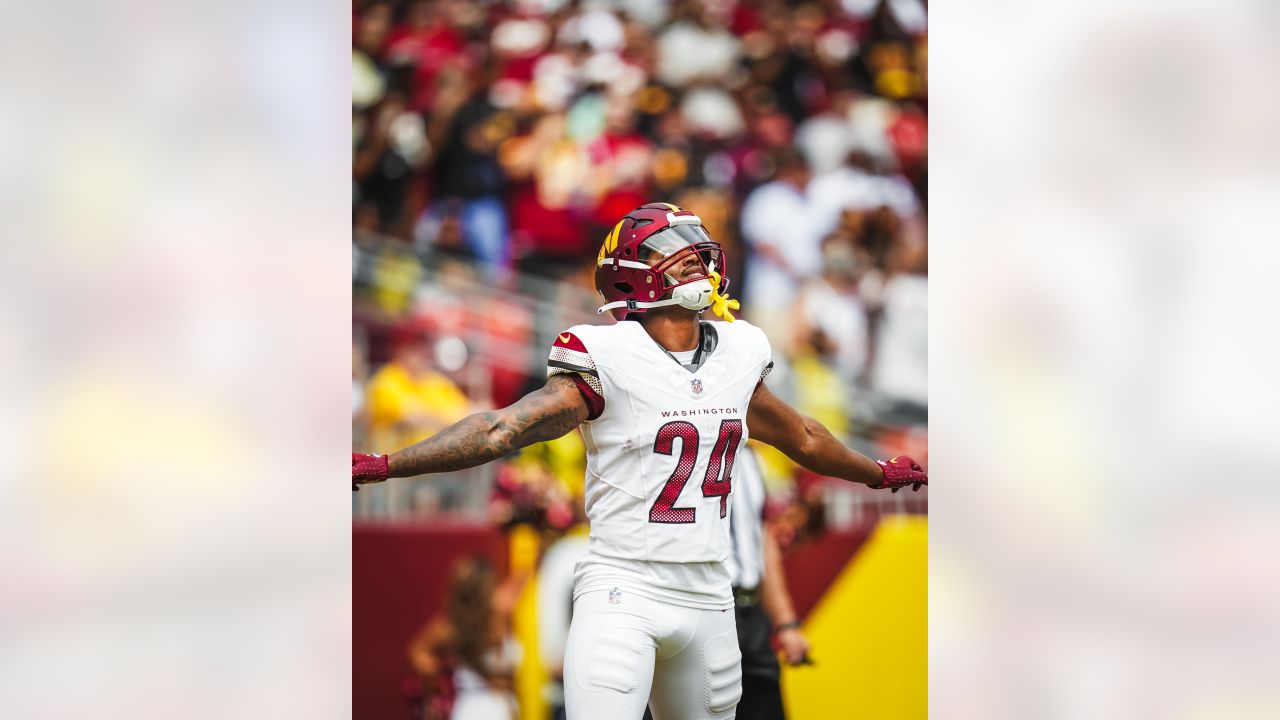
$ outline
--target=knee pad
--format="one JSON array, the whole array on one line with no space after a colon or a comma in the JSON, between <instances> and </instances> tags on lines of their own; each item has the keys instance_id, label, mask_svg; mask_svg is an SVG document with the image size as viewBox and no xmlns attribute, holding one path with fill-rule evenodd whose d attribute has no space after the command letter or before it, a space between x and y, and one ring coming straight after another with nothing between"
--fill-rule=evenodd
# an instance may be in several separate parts
<instances>
[{"instance_id":1,"label":"knee pad","mask_svg":"<svg viewBox=\"0 0 1280 720\"><path fill-rule=\"evenodd\" d=\"M703 654L705 660L706 676L704 684L704 699L707 710L714 714L730 711L737 706L742 694L741 656L735 631L709 638L704 645Z\"/></svg>"}]
</instances>

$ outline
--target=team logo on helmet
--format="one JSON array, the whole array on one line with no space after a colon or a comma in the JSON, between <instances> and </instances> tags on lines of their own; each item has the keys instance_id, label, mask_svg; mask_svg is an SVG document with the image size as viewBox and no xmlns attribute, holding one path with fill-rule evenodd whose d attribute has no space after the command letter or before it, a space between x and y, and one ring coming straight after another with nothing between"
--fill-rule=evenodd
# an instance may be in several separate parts
<instances>
[{"instance_id":1,"label":"team logo on helmet","mask_svg":"<svg viewBox=\"0 0 1280 720\"><path fill-rule=\"evenodd\" d=\"M608 255L616 250L617 246L619 233L626 218L622 218L607 235L600 249L597 261L601 261Z\"/></svg>"}]
</instances>

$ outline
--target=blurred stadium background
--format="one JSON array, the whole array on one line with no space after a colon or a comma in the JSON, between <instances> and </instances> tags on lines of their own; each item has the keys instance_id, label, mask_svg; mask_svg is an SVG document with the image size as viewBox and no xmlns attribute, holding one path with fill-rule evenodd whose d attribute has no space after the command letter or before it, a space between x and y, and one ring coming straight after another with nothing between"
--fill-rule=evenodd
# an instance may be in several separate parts
<instances>
[{"instance_id":1,"label":"blurred stadium background","mask_svg":"<svg viewBox=\"0 0 1280 720\"><path fill-rule=\"evenodd\" d=\"M743 300L741 316L767 330L774 348L773 390L869 456L912 455L927 464L927 34L923 0L688 0L366 1L354 1L352 50L353 449L385 453L421 439L471 412L507 404L543 383L547 350L557 333L574 324L612 322L597 315L592 262L603 234L626 210L656 199L695 210L730 255L731 294ZM454 620L448 600L480 587L511 673L510 693L525 720L553 717L566 588L559 568L581 543L583 449L575 433L467 473L390 481L353 494L353 717L365 718L436 717L445 712L450 660L430 651L441 627ZM784 693L791 718L922 718L926 716L926 492L885 494L808 474L766 448L758 449L768 488L770 528L786 549L787 576L817 665L784 671ZM467 574L466 558L486 557L493 571Z\"/></svg>"}]
</instances>

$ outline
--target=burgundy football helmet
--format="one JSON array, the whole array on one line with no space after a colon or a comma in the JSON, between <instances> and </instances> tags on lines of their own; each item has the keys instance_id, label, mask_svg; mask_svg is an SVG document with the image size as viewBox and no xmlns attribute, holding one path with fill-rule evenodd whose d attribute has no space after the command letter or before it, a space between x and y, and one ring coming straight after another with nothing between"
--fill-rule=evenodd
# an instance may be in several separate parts
<instances>
[{"instance_id":1,"label":"burgundy football helmet","mask_svg":"<svg viewBox=\"0 0 1280 720\"><path fill-rule=\"evenodd\" d=\"M628 213L607 235L598 255L595 276L596 288L607 302L597 312L611 311L616 319L621 321L655 307L678 305L694 310L701 310L711 305L713 294L727 292L728 278L724 276L725 260L721 245L709 237L698 216L673 204L659 202L646 204ZM719 287L712 287L713 272L720 278Z\"/></svg>"}]
</instances>

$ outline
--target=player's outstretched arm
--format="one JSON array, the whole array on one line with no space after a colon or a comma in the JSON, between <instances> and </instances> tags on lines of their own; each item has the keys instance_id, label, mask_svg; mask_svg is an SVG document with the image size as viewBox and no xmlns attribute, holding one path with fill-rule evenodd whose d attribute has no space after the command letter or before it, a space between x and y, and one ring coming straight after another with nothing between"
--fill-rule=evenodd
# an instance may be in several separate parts
<instances>
[{"instance_id":1,"label":"player's outstretched arm","mask_svg":"<svg viewBox=\"0 0 1280 720\"><path fill-rule=\"evenodd\" d=\"M381 457L353 454L353 483L360 484L378 482L391 477L408 477L428 473L455 471L482 465L531 444L561 437L587 419L589 412L587 404L574 382L567 374L551 376L544 386L505 408L471 415L446 428L430 438L404 449Z\"/></svg>"},{"instance_id":2,"label":"player's outstretched arm","mask_svg":"<svg viewBox=\"0 0 1280 720\"><path fill-rule=\"evenodd\" d=\"M912 484L917 489L928 481L927 474L910 458L902 456L889 461L875 461L847 447L833 436L827 428L815 420L804 416L773 394L762 382L757 388L748 407L747 422L750 436L777 448L795 462L816 473L864 484L876 488L898 488Z\"/></svg>"}]
</instances>

